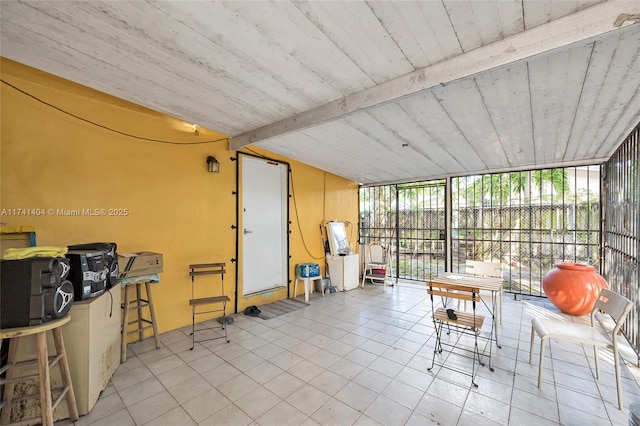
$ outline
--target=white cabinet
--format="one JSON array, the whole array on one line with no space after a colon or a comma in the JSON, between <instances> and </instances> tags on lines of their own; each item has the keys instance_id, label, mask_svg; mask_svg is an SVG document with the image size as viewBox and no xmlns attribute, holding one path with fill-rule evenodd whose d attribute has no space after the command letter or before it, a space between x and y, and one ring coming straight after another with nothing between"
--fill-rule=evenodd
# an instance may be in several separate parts
<instances>
[{"instance_id":1,"label":"white cabinet","mask_svg":"<svg viewBox=\"0 0 640 426\"><path fill-rule=\"evenodd\" d=\"M79 414L84 415L90 412L102 391L106 388L114 372L120 364L121 334L121 311L120 307L121 293L121 286L117 285L98 297L81 301L74 302L70 312L71 321L62 328L74 391L76 398Z\"/></svg>"},{"instance_id":2,"label":"white cabinet","mask_svg":"<svg viewBox=\"0 0 640 426\"><path fill-rule=\"evenodd\" d=\"M359 266L360 262L358 254L351 254L353 255L337 256L327 255L327 262L329 270L329 274L332 286L336 286L339 291L346 291L356 288L359 284Z\"/></svg>"}]
</instances>

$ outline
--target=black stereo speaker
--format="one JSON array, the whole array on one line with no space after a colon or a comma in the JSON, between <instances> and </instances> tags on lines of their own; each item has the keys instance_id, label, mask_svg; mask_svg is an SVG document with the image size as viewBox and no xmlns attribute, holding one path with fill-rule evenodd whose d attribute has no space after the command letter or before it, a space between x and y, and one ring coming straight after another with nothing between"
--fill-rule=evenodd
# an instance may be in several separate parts
<instances>
[{"instance_id":1,"label":"black stereo speaker","mask_svg":"<svg viewBox=\"0 0 640 426\"><path fill-rule=\"evenodd\" d=\"M37 325L65 316L70 310L73 300L73 287L70 282L61 278L61 271L60 262L57 258L49 257L35 257L21 260L0 260L0 328L10 328Z\"/></svg>"},{"instance_id":2,"label":"black stereo speaker","mask_svg":"<svg viewBox=\"0 0 640 426\"><path fill-rule=\"evenodd\" d=\"M103 252L107 268L108 268L107 282L106 289L110 288L116 285L118 281L119 271L117 249L117 244L113 242L97 242L93 243L86 243L67 246L69 250L90 250L94 251L98 250Z\"/></svg>"},{"instance_id":3,"label":"black stereo speaker","mask_svg":"<svg viewBox=\"0 0 640 426\"><path fill-rule=\"evenodd\" d=\"M65 258L56 258L59 262L59 267L60 275L62 280L66 280L69 274L70 270L70 263L69 259Z\"/></svg>"},{"instance_id":4,"label":"black stereo speaker","mask_svg":"<svg viewBox=\"0 0 640 426\"><path fill-rule=\"evenodd\" d=\"M70 270L68 279L72 283L75 295L74 300L78 301L99 296L105 291L107 283L108 270L106 261L103 250L69 250L65 256L70 262Z\"/></svg>"}]
</instances>

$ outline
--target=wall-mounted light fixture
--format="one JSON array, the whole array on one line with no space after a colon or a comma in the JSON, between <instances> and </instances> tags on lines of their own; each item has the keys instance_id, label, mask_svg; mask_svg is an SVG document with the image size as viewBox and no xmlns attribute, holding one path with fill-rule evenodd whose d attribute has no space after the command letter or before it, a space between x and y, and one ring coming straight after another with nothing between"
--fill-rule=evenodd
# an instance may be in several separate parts
<instances>
[{"instance_id":1,"label":"wall-mounted light fixture","mask_svg":"<svg viewBox=\"0 0 640 426\"><path fill-rule=\"evenodd\" d=\"M199 136L199 129L197 124L185 123L183 123L186 127L190 128L195 136Z\"/></svg>"},{"instance_id":2,"label":"wall-mounted light fixture","mask_svg":"<svg viewBox=\"0 0 640 426\"><path fill-rule=\"evenodd\" d=\"M215 156L208 156L206 160L208 167L208 171L212 173L219 173L220 169L220 164L216 158Z\"/></svg>"}]
</instances>

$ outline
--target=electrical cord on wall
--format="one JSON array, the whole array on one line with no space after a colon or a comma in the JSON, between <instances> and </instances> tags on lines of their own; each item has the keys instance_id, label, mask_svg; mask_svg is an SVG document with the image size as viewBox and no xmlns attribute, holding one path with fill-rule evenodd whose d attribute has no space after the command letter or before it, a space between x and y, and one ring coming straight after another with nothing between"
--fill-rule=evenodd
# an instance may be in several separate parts
<instances>
[{"instance_id":1,"label":"electrical cord on wall","mask_svg":"<svg viewBox=\"0 0 640 426\"><path fill-rule=\"evenodd\" d=\"M113 294L112 295L111 291L108 291L109 294L111 299L110 309L109 316L111 319L113 312L113 307L114 303Z\"/></svg>"},{"instance_id":2,"label":"electrical cord on wall","mask_svg":"<svg viewBox=\"0 0 640 426\"><path fill-rule=\"evenodd\" d=\"M323 218L326 218L326 186L327 172L325 171L324 170L323 179Z\"/></svg>"},{"instance_id":3,"label":"electrical cord on wall","mask_svg":"<svg viewBox=\"0 0 640 426\"><path fill-rule=\"evenodd\" d=\"M261 158L269 160L267 159L270 159L266 156L254 150L249 147L244 147L244 149Z\"/></svg>"},{"instance_id":4,"label":"electrical cord on wall","mask_svg":"<svg viewBox=\"0 0 640 426\"><path fill-rule=\"evenodd\" d=\"M301 227L298 211L296 199L294 182L293 175L293 171L291 171L290 176L292 195L293 202L297 225L299 230L303 245L307 253L312 259L319 260L325 258L324 254L319 257L314 256L310 251L306 243ZM323 249L324 252L324 246Z\"/></svg>"},{"instance_id":5,"label":"electrical cord on wall","mask_svg":"<svg viewBox=\"0 0 640 426\"><path fill-rule=\"evenodd\" d=\"M39 98L25 91L2 79L0 79L1 82L19 92L33 99L58 111L95 126L125 136L141 140L157 143L177 145L193 145L214 143L224 141L229 141L228 137L218 139L193 142L183 142L162 140L138 136L114 129L97 123L79 116L54 105Z\"/></svg>"}]
</instances>

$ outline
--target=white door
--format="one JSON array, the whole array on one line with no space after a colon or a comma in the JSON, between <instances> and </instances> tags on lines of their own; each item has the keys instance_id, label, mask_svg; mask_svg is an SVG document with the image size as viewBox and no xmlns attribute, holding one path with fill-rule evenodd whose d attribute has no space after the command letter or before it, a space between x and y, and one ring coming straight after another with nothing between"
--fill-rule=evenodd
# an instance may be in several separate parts
<instances>
[{"instance_id":1,"label":"white door","mask_svg":"<svg viewBox=\"0 0 640 426\"><path fill-rule=\"evenodd\" d=\"M240 154L242 177L241 183L242 205L242 250L243 296L286 286L288 277L287 270L287 220L287 190L288 166L284 164Z\"/></svg>"}]
</instances>

